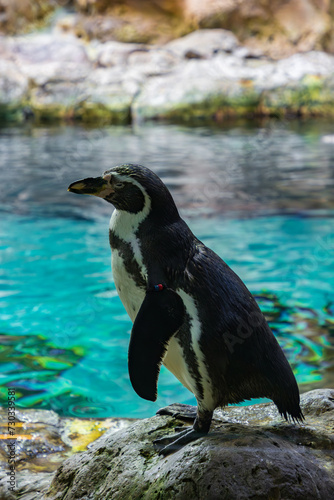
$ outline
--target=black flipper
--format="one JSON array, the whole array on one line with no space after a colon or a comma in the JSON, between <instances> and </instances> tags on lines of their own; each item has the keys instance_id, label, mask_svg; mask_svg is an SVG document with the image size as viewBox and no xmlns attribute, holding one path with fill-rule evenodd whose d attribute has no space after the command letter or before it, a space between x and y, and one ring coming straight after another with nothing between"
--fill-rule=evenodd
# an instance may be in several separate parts
<instances>
[{"instance_id":1,"label":"black flipper","mask_svg":"<svg viewBox=\"0 0 334 500\"><path fill-rule=\"evenodd\" d=\"M167 288L157 291L147 291L145 298L133 324L129 347L128 358L128 364L130 380L134 389L139 396L148 400L155 401L157 396L157 384L160 368L167 346L168 342L181 326L183 322L185 311L183 302L179 295L171 289Z\"/></svg>"}]
</instances>

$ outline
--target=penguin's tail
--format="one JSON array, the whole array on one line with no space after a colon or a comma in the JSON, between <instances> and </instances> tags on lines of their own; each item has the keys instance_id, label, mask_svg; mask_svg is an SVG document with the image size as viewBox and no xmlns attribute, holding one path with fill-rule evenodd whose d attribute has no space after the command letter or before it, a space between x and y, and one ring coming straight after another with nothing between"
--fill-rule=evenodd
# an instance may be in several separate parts
<instances>
[{"instance_id":1,"label":"penguin's tail","mask_svg":"<svg viewBox=\"0 0 334 500\"><path fill-rule=\"evenodd\" d=\"M271 398L277 407L280 414L284 417L287 422L291 421L295 423L302 423L305 419L300 406L300 396L298 386L294 375L291 368L282 351L281 350L282 355L276 359L276 365L270 365L267 370L267 375L272 385L273 389Z\"/></svg>"},{"instance_id":2,"label":"penguin's tail","mask_svg":"<svg viewBox=\"0 0 334 500\"><path fill-rule=\"evenodd\" d=\"M306 420L303 414L298 401L291 401L274 400L274 402L277 407L280 414L284 417L286 421L296 423L302 423Z\"/></svg>"}]
</instances>

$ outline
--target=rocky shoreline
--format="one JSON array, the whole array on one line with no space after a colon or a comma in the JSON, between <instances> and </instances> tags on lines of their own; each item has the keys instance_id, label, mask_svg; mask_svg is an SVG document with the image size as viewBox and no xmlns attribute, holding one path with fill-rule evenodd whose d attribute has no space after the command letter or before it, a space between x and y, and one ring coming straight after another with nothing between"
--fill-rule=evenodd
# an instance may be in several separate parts
<instances>
[{"instance_id":1,"label":"rocky shoreline","mask_svg":"<svg viewBox=\"0 0 334 500\"><path fill-rule=\"evenodd\" d=\"M153 445L154 439L173 431L175 426L190 425L180 417L184 405L171 405L174 417L157 415L147 419L102 419L98 421L91 419L61 418L54 411L36 410L18 410L16 416L17 435L16 446L17 459L16 466L17 483L15 493L8 490L6 483L8 466L4 422L2 426L3 438L0 442L0 500L12 500L18 497L22 500L49 499L83 500L89 499L120 500L130 498L186 500L190 498L265 499L327 500L334 497L334 389L318 389L301 395L301 405L306 421L301 425L284 422L273 403L259 404L246 407L231 407L215 411L212 428L209 435L185 446L167 457L159 456ZM6 409L0 409L1 423L6 421Z\"/></svg>"},{"instance_id":2,"label":"rocky shoreline","mask_svg":"<svg viewBox=\"0 0 334 500\"><path fill-rule=\"evenodd\" d=\"M119 418L108 418L97 420L86 418L61 417L55 412L50 410L16 409L15 416L15 425L16 433L13 437L8 434L7 421L7 408L0 408L0 500L15 500L18 496L23 500L39 500L48 489L56 471L64 460L73 454L87 449L88 445L103 435L107 430L116 432L130 425L135 419ZM8 444L15 438L15 479L16 485L12 493L8 487L8 478L9 466L8 461L9 451Z\"/></svg>"},{"instance_id":3,"label":"rocky shoreline","mask_svg":"<svg viewBox=\"0 0 334 500\"><path fill-rule=\"evenodd\" d=\"M177 123L221 122L231 117L278 116L334 116L334 56L324 52L316 51L295 54L287 58L275 61L255 50L242 46L232 32L222 29L202 29L160 46L134 43L86 41L58 31L14 37L0 37L0 121L22 123L26 121L54 123L58 121L90 123L99 125L136 123L146 120L164 120Z\"/></svg>"}]
</instances>

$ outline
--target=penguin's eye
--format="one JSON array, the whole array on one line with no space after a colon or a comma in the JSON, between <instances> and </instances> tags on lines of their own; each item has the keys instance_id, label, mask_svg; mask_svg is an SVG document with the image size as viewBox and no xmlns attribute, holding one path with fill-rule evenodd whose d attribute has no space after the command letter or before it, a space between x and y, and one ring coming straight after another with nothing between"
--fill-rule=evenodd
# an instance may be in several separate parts
<instances>
[{"instance_id":1,"label":"penguin's eye","mask_svg":"<svg viewBox=\"0 0 334 500\"><path fill-rule=\"evenodd\" d=\"M118 182L113 186L117 189L120 189L124 187L124 183L122 182Z\"/></svg>"}]
</instances>

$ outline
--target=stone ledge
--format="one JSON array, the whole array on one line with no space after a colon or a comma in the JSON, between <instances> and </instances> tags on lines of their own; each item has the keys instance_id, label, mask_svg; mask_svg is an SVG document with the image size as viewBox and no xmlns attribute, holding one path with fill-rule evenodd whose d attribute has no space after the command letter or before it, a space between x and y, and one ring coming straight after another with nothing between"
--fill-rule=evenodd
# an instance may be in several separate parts
<instances>
[{"instance_id":1,"label":"stone ledge","mask_svg":"<svg viewBox=\"0 0 334 500\"><path fill-rule=\"evenodd\" d=\"M153 446L153 439L169 433L178 425L186 425L182 419L165 416L156 416L142 420L109 418L98 420L59 417L54 411L17 409L17 489L14 496L6 487L6 439L0 440L0 459L3 466L0 475L0 500L12 500L19 495L20 500L51 499L113 499L134 498L155 499L224 498L240 500L248 498L267 499L312 499L329 500L334 494L334 389L319 389L301 395L301 404L306 420L301 426L286 423L280 417L275 406L271 403L240 407L231 407L216 410L211 432L208 436L190 444L165 458L159 456ZM6 434L7 409L1 409L2 435ZM175 413L181 412L185 405L175 404L168 407Z\"/></svg>"},{"instance_id":2,"label":"stone ledge","mask_svg":"<svg viewBox=\"0 0 334 500\"><path fill-rule=\"evenodd\" d=\"M166 120L170 122L196 123L206 121L220 122L231 116L334 116L334 56L321 52L309 52L297 54L275 62L241 45L230 31L219 30L199 30L163 46L156 46L115 42L84 42L70 35L50 34L40 34L23 37L0 37L0 116L3 121L23 122L28 119L38 122L73 121L101 124L125 124L147 120Z\"/></svg>"},{"instance_id":3,"label":"stone ledge","mask_svg":"<svg viewBox=\"0 0 334 500\"><path fill-rule=\"evenodd\" d=\"M153 439L172 432L176 425L185 424L181 419L167 416L156 416L136 422L125 429L112 434L108 431L90 446L89 450L75 455L63 463L56 473L49 491L44 498L49 500L62 499L122 500L126 498L139 499L170 499L187 500L191 498L247 500L251 498L262 499L290 499L303 500L312 499L327 500L334 497L334 389L321 389L302 394L301 405L305 414L306 422L299 426L282 421L272 403L245 407L230 407L215 412L215 418L209 435L185 446L171 455L164 457L159 456L153 446ZM173 405L173 410L182 411L183 405Z\"/></svg>"}]
</instances>

